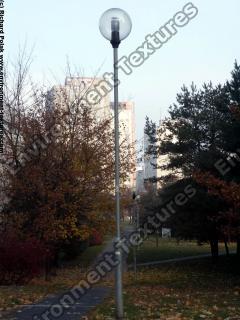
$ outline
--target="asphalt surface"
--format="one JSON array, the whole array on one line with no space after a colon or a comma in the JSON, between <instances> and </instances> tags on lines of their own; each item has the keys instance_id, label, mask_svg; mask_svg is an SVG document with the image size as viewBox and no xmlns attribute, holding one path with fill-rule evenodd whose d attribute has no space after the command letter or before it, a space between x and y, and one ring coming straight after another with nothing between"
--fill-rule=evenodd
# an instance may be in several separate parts
<instances>
[{"instance_id":1,"label":"asphalt surface","mask_svg":"<svg viewBox=\"0 0 240 320\"><path fill-rule=\"evenodd\" d=\"M104 300L110 293L111 289L103 287L94 287L88 291L88 292L72 305L68 307L59 307L59 301L63 295L59 295L49 296L43 300L37 303L32 305L26 306L22 309L18 310L14 315L10 315L6 318L1 319L14 320L57 320L55 319L64 320L80 320L82 316L87 315L90 311Z\"/></svg>"}]
</instances>

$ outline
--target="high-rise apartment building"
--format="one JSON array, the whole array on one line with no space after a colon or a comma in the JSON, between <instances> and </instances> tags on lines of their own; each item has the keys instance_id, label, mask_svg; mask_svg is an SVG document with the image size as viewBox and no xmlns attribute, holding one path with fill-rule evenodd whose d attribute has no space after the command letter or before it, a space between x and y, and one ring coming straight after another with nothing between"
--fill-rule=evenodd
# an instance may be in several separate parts
<instances>
[{"instance_id":1,"label":"high-rise apartment building","mask_svg":"<svg viewBox=\"0 0 240 320\"><path fill-rule=\"evenodd\" d=\"M48 93L47 102L47 106L51 108L52 106L57 104L57 107L64 108L68 105L71 105L71 107L74 107L74 103L78 104L78 105L82 103L86 105L86 97L87 93L104 80L100 78L80 77L66 77L64 85L58 85L53 87ZM95 104L88 104L96 113L97 118L102 119L110 115L110 94L107 93L104 97L102 94L100 101Z\"/></svg>"},{"instance_id":2,"label":"high-rise apartment building","mask_svg":"<svg viewBox=\"0 0 240 320\"><path fill-rule=\"evenodd\" d=\"M148 135L144 134L144 180L151 181L156 180L158 182L153 183L156 188L161 188L163 184L163 181L171 183L177 179L181 179L182 175L181 171L167 169L163 167L169 164L169 154L158 154L158 156L148 155L147 153L151 144ZM153 148L157 147L169 134L164 121L160 121L160 123L156 131L156 142L152 144ZM176 143L176 139L174 136L172 141Z\"/></svg>"},{"instance_id":3,"label":"high-rise apartment building","mask_svg":"<svg viewBox=\"0 0 240 320\"><path fill-rule=\"evenodd\" d=\"M67 77L64 85L55 86L49 91L47 99L47 107L51 109L55 107L62 108L66 108L68 104L74 107L75 102L77 106L82 103L85 104L87 93L93 89L100 86L98 85L105 82L101 78L79 77ZM124 102L120 102L119 105L120 138L120 142L124 140L130 145L131 145L133 150L131 155L134 159L136 158L135 151L136 132L134 103L129 101ZM88 104L94 111L98 119L102 119L110 117L112 118L112 126L114 129L114 118L113 120L114 110L113 103L110 102L110 92L106 92L106 88L101 87L101 91L107 93L102 96L99 102L95 104ZM136 173L134 169L134 172L130 174L126 183L127 187L134 189L136 184Z\"/></svg>"},{"instance_id":4,"label":"high-rise apartment building","mask_svg":"<svg viewBox=\"0 0 240 320\"><path fill-rule=\"evenodd\" d=\"M124 102L120 102L119 105L119 114L120 136L120 143L124 140L126 141L128 145L132 146L132 150L131 157L132 157L135 164L134 172L129 175L128 180L126 184L129 188L134 189L135 189L136 185L136 151L135 147L136 143L136 135L135 114L135 107L134 102L130 101L126 101ZM114 105L115 104L111 103L111 111L113 115L114 109Z\"/></svg>"},{"instance_id":5,"label":"high-rise apartment building","mask_svg":"<svg viewBox=\"0 0 240 320\"><path fill-rule=\"evenodd\" d=\"M151 145L148 135L145 132L144 135L144 179L147 180L152 179L157 177L157 167L156 169L157 163L157 158L152 155L148 154L149 148Z\"/></svg>"}]
</instances>

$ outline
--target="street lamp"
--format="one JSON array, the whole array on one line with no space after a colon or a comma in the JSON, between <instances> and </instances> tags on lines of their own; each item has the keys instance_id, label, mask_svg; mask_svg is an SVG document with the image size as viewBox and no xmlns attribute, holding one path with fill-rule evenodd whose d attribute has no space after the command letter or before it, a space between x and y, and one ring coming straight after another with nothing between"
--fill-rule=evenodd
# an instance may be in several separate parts
<instances>
[{"instance_id":1,"label":"street lamp","mask_svg":"<svg viewBox=\"0 0 240 320\"><path fill-rule=\"evenodd\" d=\"M120 164L119 149L119 116L118 109L119 105L118 98L118 49L120 42L126 38L130 34L132 26L131 20L128 14L123 10L117 8L113 8L104 12L100 19L99 26L100 31L103 36L108 40L109 40L113 48L114 68L114 118L115 140L115 199L116 221L116 227L117 231L116 236L116 243L120 243L121 239L120 220L120 179L119 168ZM115 253L116 257L119 262L118 266L116 268L115 284L116 290L116 313L117 319L123 319L123 307L122 272L122 253L120 248L115 248Z\"/></svg>"}]
</instances>

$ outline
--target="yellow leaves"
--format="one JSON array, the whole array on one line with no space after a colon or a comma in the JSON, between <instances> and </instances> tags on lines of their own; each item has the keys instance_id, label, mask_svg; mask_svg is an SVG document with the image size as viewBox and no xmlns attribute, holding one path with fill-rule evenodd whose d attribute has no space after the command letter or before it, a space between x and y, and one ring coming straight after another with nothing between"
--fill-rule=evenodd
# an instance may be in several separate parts
<instances>
[{"instance_id":1,"label":"yellow leaves","mask_svg":"<svg viewBox=\"0 0 240 320\"><path fill-rule=\"evenodd\" d=\"M79 227L79 236L81 240L85 240L89 238L91 234L91 230L89 226L85 225L83 225Z\"/></svg>"},{"instance_id":2,"label":"yellow leaves","mask_svg":"<svg viewBox=\"0 0 240 320\"><path fill-rule=\"evenodd\" d=\"M138 271L136 280L133 272L128 272L124 278L124 293L125 299L124 303L126 315L125 320L133 320L137 319L142 320L189 320L198 319L215 320L238 319L240 313L240 309L238 295L240 291L238 284L238 275L232 278L227 275L217 273L207 274L205 268L196 270L197 266L192 267L187 265L183 266L170 266L155 268L145 268ZM115 304L115 300L108 300L104 305L99 307L89 318L89 320L102 319L114 319Z\"/></svg>"}]
</instances>

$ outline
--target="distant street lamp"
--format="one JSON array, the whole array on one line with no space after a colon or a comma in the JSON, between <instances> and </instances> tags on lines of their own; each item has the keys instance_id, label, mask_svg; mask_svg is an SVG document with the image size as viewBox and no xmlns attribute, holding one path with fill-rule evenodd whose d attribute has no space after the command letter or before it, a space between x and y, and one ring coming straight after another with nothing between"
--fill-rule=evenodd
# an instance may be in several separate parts
<instances>
[{"instance_id":1,"label":"distant street lamp","mask_svg":"<svg viewBox=\"0 0 240 320\"><path fill-rule=\"evenodd\" d=\"M126 38L130 34L132 26L131 20L128 14L123 10L117 8L113 8L104 12L100 19L99 26L100 31L103 36L108 40L109 40L113 48L114 64L114 117L115 139L115 189L116 223L116 243L119 243L121 241L120 218L120 173L119 140L119 117L118 110L119 106L118 95L118 49L120 42ZM122 278L122 253L119 247L115 252L116 258L120 261L116 269L115 285L116 287L116 313L117 319L123 319L123 301Z\"/></svg>"}]
</instances>

